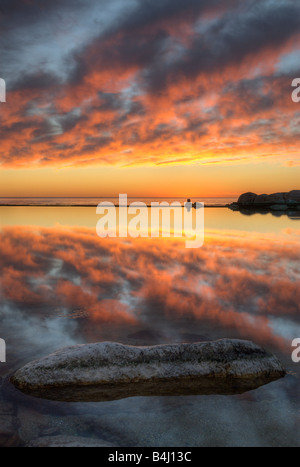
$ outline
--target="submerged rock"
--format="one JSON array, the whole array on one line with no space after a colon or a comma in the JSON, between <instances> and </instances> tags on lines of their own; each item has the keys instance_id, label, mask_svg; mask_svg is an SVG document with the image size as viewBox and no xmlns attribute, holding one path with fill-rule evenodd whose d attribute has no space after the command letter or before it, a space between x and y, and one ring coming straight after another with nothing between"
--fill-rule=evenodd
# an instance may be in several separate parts
<instances>
[{"instance_id":1,"label":"submerged rock","mask_svg":"<svg viewBox=\"0 0 300 467\"><path fill-rule=\"evenodd\" d=\"M12 376L11 381L18 389L32 396L64 401L100 401L117 399L133 396L200 394L230 394L241 393L258 387L284 376L285 372L279 360L254 343L236 339L222 339L222 340L189 344L170 344L145 347L136 347L110 342L80 345L64 348L48 356L27 364Z\"/></svg>"}]
</instances>

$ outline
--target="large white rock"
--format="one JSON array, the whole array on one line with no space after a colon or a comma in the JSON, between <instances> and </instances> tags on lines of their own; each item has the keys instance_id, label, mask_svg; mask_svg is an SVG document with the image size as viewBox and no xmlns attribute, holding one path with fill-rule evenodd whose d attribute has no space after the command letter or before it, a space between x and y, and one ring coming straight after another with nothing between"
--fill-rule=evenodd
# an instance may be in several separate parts
<instances>
[{"instance_id":1,"label":"large white rock","mask_svg":"<svg viewBox=\"0 0 300 467\"><path fill-rule=\"evenodd\" d=\"M187 344L171 344L146 347L136 347L110 342L80 345L61 349L50 355L27 364L16 372L10 380L19 389L34 396L60 400L77 401L94 401L115 399L137 395L224 394L244 392L284 376L285 372L279 360L252 342L235 339L223 339L218 341Z\"/></svg>"}]
</instances>

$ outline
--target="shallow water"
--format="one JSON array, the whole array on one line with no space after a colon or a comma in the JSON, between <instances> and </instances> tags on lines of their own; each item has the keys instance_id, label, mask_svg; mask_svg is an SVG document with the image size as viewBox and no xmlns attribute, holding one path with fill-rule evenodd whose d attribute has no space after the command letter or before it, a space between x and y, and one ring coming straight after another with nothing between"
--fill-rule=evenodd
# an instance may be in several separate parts
<instances>
[{"instance_id":1,"label":"shallow water","mask_svg":"<svg viewBox=\"0 0 300 467\"><path fill-rule=\"evenodd\" d=\"M73 435L100 439L117 446L299 446L300 425L299 363L293 363L291 341L300 336L299 303L299 285L300 222L287 217L257 214L249 216L223 208L204 209L205 227L204 246L188 250L184 238L99 238L96 233L97 216L95 208L79 207L0 207L1 237L0 247L1 289L0 337L6 340L7 363L0 363L0 375L3 379L2 396L10 412L18 436L14 443L24 445L41 436ZM49 402L23 395L12 388L7 379L13 371L30 360L38 358L64 346L97 341L114 341L135 345L147 345L163 343L204 341L223 337L250 339L276 354L283 362L288 372L285 378L241 395L223 396L132 397L116 401L96 403L63 403Z\"/></svg>"}]
</instances>

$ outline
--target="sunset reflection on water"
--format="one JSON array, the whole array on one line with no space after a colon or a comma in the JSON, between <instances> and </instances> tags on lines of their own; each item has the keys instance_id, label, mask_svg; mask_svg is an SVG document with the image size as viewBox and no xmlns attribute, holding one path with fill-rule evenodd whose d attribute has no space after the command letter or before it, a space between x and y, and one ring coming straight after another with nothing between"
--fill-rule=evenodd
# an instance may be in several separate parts
<instances>
[{"instance_id":1,"label":"sunset reflection on water","mask_svg":"<svg viewBox=\"0 0 300 467\"><path fill-rule=\"evenodd\" d=\"M2 208L1 249L1 293L4 306L21 314L25 318L35 317L37 322L62 317L83 318L85 323L79 321L74 335L74 324L69 338L86 342L111 338L129 342L128 335L145 336L137 339L137 343L149 344L152 338L157 342L184 341L190 333L199 339L232 336L252 339L259 343L289 351L290 341L299 325L299 232L290 219L256 215L250 225L257 227L257 231L244 230L249 220L226 209L205 209L205 243L200 249L185 249L184 238L99 238L95 233L96 209L86 208ZM277 222L277 231L267 232L270 221Z\"/></svg>"},{"instance_id":2,"label":"sunset reflection on water","mask_svg":"<svg viewBox=\"0 0 300 467\"><path fill-rule=\"evenodd\" d=\"M0 254L1 270L1 337L5 338L12 369L67 345L100 341L114 341L136 345L148 345L161 343L202 341L226 337L250 339L278 355L290 373L298 374L298 366L291 361L291 341L300 335L299 312L300 295L299 286L299 225L290 218L256 214L250 218L226 209L205 209L205 243L200 249L186 249L184 238L98 238L95 228L97 218L94 208L1 208Z\"/></svg>"}]
</instances>

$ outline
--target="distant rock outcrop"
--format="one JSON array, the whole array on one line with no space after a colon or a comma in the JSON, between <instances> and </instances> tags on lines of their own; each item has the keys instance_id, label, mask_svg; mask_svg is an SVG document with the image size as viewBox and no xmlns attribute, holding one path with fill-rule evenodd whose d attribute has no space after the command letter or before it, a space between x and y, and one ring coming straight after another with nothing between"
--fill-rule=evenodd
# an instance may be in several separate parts
<instances>
[{"instance_id":1,"label":"distant rock outcrop","mask_svg":"<svg viewBox=\"0 0 300 467\"><path fill-rule=\"evenodd\" d=\"M109 342L81 345L62 349L48 356L27 364L16 372L10 380L19 389L28 394L49 399L69 401L99 401L117 399L131 396L201 394L228 394L241 393L255 388L284 376L285 372L279 360L252 342L234 339L222 339L222 340L189 344L171 344L146 347L137 347Z\"/></svg>"},{"instance_id":2,"label":"distant rock outcrop","mask_svg":"<svg viewBox=\"0 0 300 467\"><path fill-rule=\"evenodd\" d=\"M282 212L286 211L287 215L292 209L294 214L298 209L300 212L300 190L294 190L289 192L282 192L270 194L262 194L258 195L254 193L250 192L245 193L241 195L236 203L232 203L229 207L234 210L238 210L267 211L273 211Z\"/></svg>"}]
</instances>

